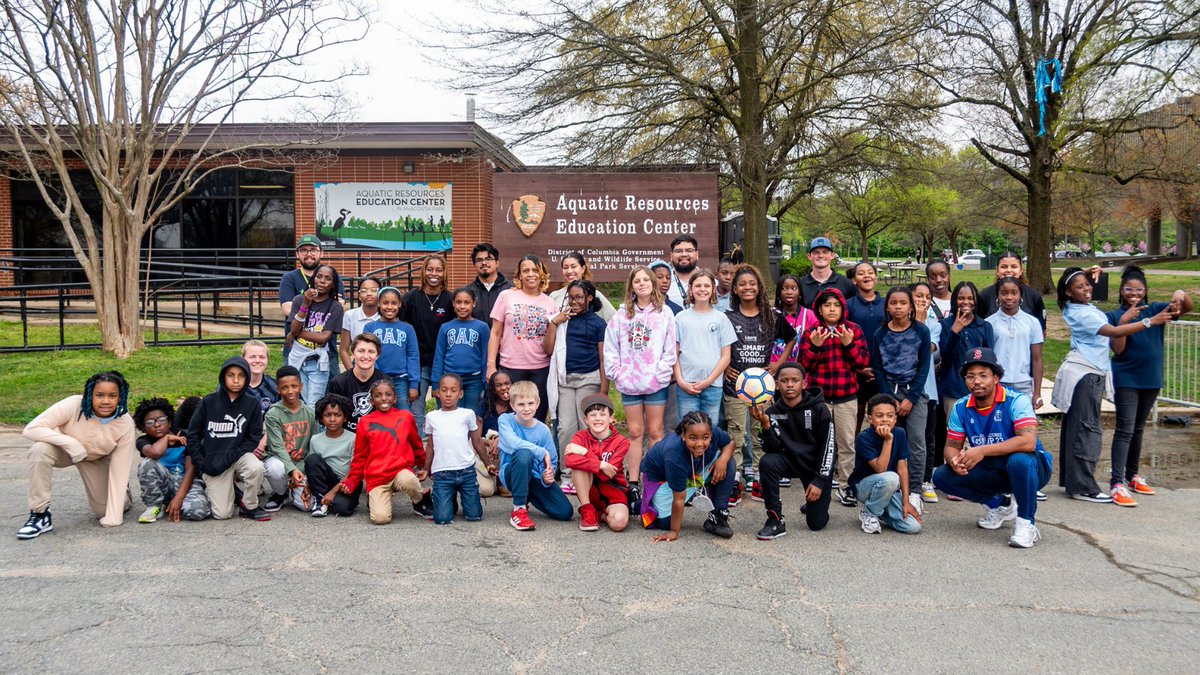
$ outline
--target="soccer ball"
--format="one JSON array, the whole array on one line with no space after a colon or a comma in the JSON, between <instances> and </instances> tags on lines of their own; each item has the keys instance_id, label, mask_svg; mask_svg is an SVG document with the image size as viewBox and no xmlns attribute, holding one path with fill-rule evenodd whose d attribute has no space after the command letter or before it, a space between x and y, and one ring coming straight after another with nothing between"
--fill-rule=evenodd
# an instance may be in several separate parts
<instances>
[{"instance_id":1,"label":"soccer ball","mask_svg":"<svg viewBox=\"0 0 1200 675\"><path fill-rule=\"evenodd\" d=\"M735 384L735 392L738 397L749 405L759 405L769 403L775 394L775 382L771 374L766 369L754 367L745 370L740 373Z\"/></svg>"}]
</instances>

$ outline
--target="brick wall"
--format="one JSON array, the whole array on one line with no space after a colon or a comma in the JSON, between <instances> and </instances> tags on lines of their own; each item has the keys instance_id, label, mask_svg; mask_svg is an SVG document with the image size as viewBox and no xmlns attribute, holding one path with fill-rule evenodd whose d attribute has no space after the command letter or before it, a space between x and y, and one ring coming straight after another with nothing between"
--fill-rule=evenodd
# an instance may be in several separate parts
<instances>
[{"instance_id":1,"label":"brick wall","mask_svg":"<svg viewBox=\"0 0 1200 675\"><path fill-rule=\"evenodd\" d=\"M0 171L0 250L11 250L14 244L14 238L12 222L12 211L11 194L9 178L4 173ZM15 282L14 273L0 269L0 286L12 286Z\"/></svg>"},{"instance_id":2,"label":"brick wall","mask_svg":"<svg viewBox=\"0 0 1200 675\"><path fill-rule=\"evenodd\" d=\"M448 287L453 288L472 280L475 273L470 261L470 249L477 243L490 240L492 232L491 214L492 172L483 156L467 156L458 161L434 155L395 154L343 155L315 166L297 166L295 181L295 203L296 237L315 233L315 198L313 186L317 182L448 182L452 183L451 204L453 227L453 250L449 256ZM412 256L408 253L380 251L364 255L365 266L379 268ZM331 251L323 258L335 264L343 256ZM405 173L405 162L413 162L413 173Z\"/></svg>"}]
</instances>

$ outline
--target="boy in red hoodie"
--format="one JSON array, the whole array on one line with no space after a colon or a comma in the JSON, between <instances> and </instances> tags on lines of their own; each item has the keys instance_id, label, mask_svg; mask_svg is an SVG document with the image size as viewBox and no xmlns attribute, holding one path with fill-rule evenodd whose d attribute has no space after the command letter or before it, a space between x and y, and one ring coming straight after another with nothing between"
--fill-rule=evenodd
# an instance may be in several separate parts
<instances>
[{"instance_id":1,"label":"boy in red hoodie","mask_svg":"<svg viewBox=\"0 0 1200 675\"><path fill-rule=\"evenodd\" d=\"M361 482L365 481L371 522L378 525L389 523L393 518L392 495L396 492L404 492L412 501L414 513L428 520L433 518L432 500L428 492L422 490L421 483L427 476L423 468L425 464L425 450L416 428L413 415L407 410L397 408L395 389L390 379L380 379L371 384L370 394L373 411L359 419L353 457L349 471L340 486L344 494L353 494Z\"/></svg>"},{"instance_id":2,"label":"boy in red hoodie","mask_svg":"<svg viewBox=\"0 0 1200 675\"><path fill-rule=\"evenodd\" d=\"M626 493L627 484L622 461L630 448L628 439L618 434L613 426L613 404L606 395L592 394L583 398L580 405L587 428L578 432L565 449L565 464L572 472L572 479L580 505L580 530L595 531L599 529L599 522L604 521L614 533L624 530L628 523L629 511Z\"/></svg>"},{"instance_id":3,"label":"boy in red hoodie","mask_svg":"<svg viewBox=\"0 0 1200 675\"><path fill-rule=\"evenodd\" d=\"M856 372L869 366L869 352L862 328L847 319L845 297L836 288L828 288L819 292L814 300L812 308L820 320L798 340L801 348L801 363L809 375L809 385L819 387L833 416L837 453L836 485L840 503L846 506L856 506L857 500L847 481L855 467L855 440L857 432L857 396L859 388Z\"/></svg>"}]
</instances>

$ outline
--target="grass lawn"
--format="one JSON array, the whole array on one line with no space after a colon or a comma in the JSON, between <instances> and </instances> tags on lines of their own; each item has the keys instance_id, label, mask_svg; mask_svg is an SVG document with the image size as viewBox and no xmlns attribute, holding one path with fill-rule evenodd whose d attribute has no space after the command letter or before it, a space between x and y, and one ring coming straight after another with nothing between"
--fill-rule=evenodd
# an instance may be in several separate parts
<instances>
[{"instance_id":1,"label":"grass lawn","mask_svg":"<svg viewBox=\"0 0 1200 675\"><path fill-rule=\"evenodd\" d=\"M1200 259L1191 259L1189 260L1182 260L1158 263L1150 265L1146 265L1144 269L1163 270L1190 271L1196 272L1200 270Z\"/></svg>"}]
</instances>

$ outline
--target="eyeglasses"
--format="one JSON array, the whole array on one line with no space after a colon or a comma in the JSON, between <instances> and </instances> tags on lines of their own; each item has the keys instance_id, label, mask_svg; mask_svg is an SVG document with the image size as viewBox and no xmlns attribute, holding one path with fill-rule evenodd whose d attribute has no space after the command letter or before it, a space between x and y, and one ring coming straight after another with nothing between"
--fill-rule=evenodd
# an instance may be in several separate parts
<instances>
[{"instance_id":1,"label":"eyeglasses","mask_svg":"<svg viewBox=\"0 0 1200 675\"><path fill-rule=\"evenodd\" d=\"M496 258L492 257L487 257L483 258L474 259L474 263L478 265L486 263L492 263L496 262Z\"/></svg>"},{"instance_id":2,"label":"eyeglasses","mask_svg":"<svg viewBox=\"0 0 1200 675\"><path fill-rule=\"evenodd\" d=\"M695 248L676 248L671 251L677 254L692 254L696 253L697 249Z\"/></svg>"},{"instance_id":3,"label":"eyeglasses","mask_svg":"<svg viewBox=\"0 0 1200 675\"><path fill-rule=\"evenodd\" d=\"M159 417L151 418L145 418L143 422L144 426L148 427L161 425L169 423L168 417L164 416Z\"/></svg>"},{"instance_id":4,"label":"eyeglasses","mask_svg":"<svg viewBox=\"0 0 1200 675\"><path fill-rule=\"evenodd\" d=\"M1124 287L1120 290L1126 294L1143 294L1146 292L1146 288Z\"/></svg>"}]
</instances>

